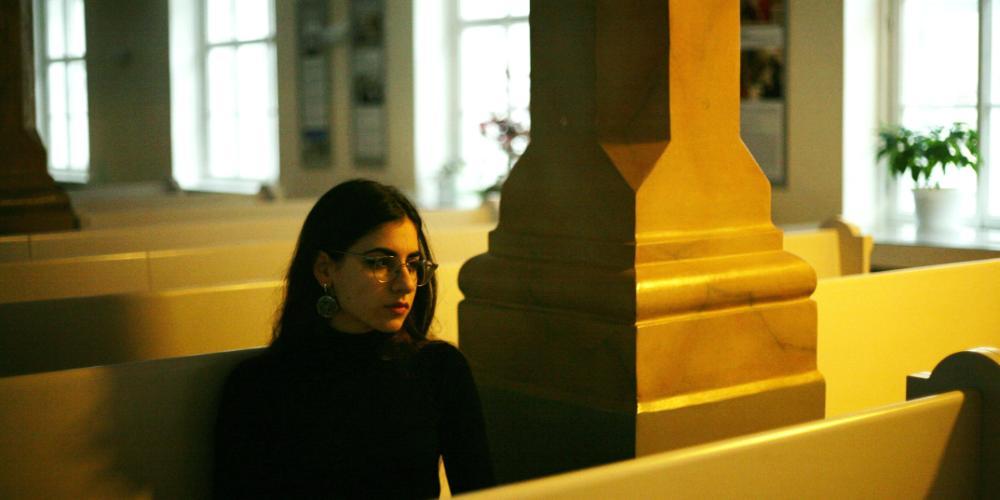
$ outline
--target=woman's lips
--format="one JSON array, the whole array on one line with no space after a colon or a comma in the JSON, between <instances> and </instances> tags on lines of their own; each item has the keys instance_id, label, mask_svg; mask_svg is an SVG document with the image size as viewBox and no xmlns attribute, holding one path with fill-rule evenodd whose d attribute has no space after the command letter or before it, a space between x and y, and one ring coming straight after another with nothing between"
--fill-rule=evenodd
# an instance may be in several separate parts
<instances>
[{"instance_id":1,"label":"woman's lips","mask_svg":"<svg viewBox=\"0 0 1000 500\"><path fill-rule=\"evenodd\" d=\"M389 308L394 314L405 314L408 312L409 306L406 302L396 302L385 307Z\"/></svg>"}]
</instances>

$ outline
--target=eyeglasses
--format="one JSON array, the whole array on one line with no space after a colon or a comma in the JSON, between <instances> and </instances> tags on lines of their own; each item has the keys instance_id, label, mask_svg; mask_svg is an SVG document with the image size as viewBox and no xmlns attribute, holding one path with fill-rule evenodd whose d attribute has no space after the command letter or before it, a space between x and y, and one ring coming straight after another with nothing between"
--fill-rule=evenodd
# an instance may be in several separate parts
<instances>
[{"instance_id":1,"label":"eyeglasses","mask_svg":"<svg viewBox=\"0 0 1000 500\"><path fill-rule=\"evenodd\" d=\"M422 257L418 257L403 261L398 257L391 255L369 255L343 251L334 251L330 253L356 256L362 260L374 279L379 283L388 283L398 278L405 264L407 271L408 277L415 280L418 287L429 283L439 265Z\"/></svg>"}]
</instances>

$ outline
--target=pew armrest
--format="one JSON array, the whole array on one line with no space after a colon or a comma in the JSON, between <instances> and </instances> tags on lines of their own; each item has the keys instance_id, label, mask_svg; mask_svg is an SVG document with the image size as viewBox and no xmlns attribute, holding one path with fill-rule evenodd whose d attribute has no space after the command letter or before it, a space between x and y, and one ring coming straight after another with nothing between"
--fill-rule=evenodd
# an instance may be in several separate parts
<instances>
[{"instance_id":1,"label":"pew armrest","mask_svg":"<svg viewBox=\"0 0 1000 500\"><path fill-rule=\"evenodd\" d=\"M932 372L923 372L912 374L907 377L907 399L909 400L956 390L975 393L981 398L980 437L980 448L981 466L979 472L979 494L985 498L993 491L995 478L1000 477L1000 349L992 347L979 347L949 355L936 365Z\"/></svg>"},{"instance_id":2,"label":"pew armrest","mask_svg":"<svg viewBox=\"0 0 1000 500\"><path fill-rule=\"evenodd\" d=\"M869 273L871 266L871 258L873 247L873 240L871 235L864 235L856 225L850 223L838 216L821 223L821 228L827 228L836 230L838 234L841 270L842 275L860 274Z\"/></svg>"}]
</instances>

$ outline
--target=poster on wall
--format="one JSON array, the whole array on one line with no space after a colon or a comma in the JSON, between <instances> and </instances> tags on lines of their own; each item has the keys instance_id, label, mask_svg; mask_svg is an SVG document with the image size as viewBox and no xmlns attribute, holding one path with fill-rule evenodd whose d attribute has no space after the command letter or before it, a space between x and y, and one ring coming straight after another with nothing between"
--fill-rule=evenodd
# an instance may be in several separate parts
<instances>
[{"instance_id":1,"label":"poster on wall","mask_svg":"<svg viewBox=\"0 0 1000 500\"><path fill-rule=\"evenodd\" d=\"M780 0L741 0L741 65L740 76L741 118L740 123L742 139L773 186L784 186L786 182L786 124L785 17L784 2Z\"/></svg>"},{"instance_id":2,"label":"poster on wall","mask_svg":"<svg viewBox=\"0 0 1000 500\"><path fill-rule=\"evenodd\" d=\"M386 140L385 79L384 13L383 0L352 0L350 6L351 10L352 42L351 52L352 110L352 138L354 162L357 167L384 167L388 144Z\"/></svg>"},{"instance_id":3,"label":"poster on wall","mask_svg":"<svg viewBox=\"0 0 1000 500\"><path fill-rule=\"evenodd\" d=\"M298 92L300 119L300 137L302 165L306 168L330 168L332 164L331 159L331 106L330 89L331 75L328 44L324 40L326 24L328 17L327 4L326 0L298 0L299 38L298 64L299 68Z\"/></svg>"}]
</instances>

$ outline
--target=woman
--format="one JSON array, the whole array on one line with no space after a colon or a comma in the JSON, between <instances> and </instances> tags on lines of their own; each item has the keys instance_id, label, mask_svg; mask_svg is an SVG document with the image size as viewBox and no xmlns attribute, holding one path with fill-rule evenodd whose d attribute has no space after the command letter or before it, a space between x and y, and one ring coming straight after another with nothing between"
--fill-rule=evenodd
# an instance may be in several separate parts
<instances>
[{"instance_id":1,"label":"woman","mask_svg":"<svg viewBox=\"0 0 1000 500\"><path fill-rule=\"evenodd\" d=\"M269 349L237 366L225 383L216 429L215 491L217 497L401 497L426 498L439 496L438 459L443 457L451 489L455 493L490 486L493 481L478 396L467 363L458 350L447 343L427 340L427 330L435 312L435 269L417 210L398 190L372 181L354 180L337 185L320 198L305 220L288 274L286 295Z\"/></svg>"}]
</instances>

